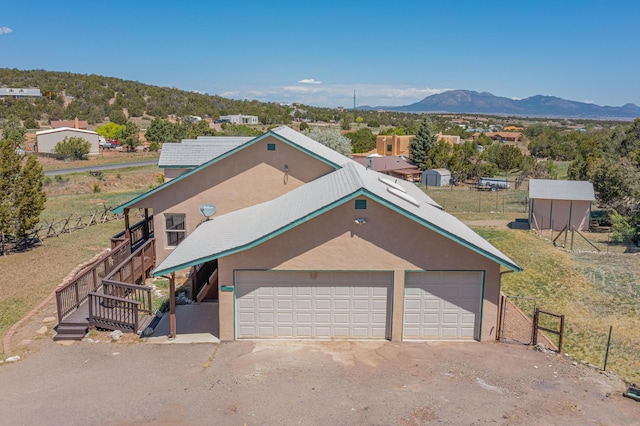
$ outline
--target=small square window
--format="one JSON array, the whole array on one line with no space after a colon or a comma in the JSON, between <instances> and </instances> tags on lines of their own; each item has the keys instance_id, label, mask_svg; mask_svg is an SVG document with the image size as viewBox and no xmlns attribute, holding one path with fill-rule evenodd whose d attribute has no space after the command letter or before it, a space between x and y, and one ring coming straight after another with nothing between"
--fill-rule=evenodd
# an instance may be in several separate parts
<instances>
[{"instance_id":1,"label":"small square window","mask_svg":"<svg viewBox=\"0 0 640 426\"><path fill-rule=\"evenodd\" d=\"M274 143L268 143L267 146L267 150L270 151L275 151L276 149L276 144Z\"/></svg>"},{"instance_id":2,"label":"small square window","mask_svg":"<svg viewBox=\"0 0 640 426\"><path fill-rule=\"evenodd\" d=\"M355 209L359 210L363 210L367 208L367 200L355 200Z\"/></svg>"},{"instance_id":3,"label":"small square window","mask_svg":"<svg viewBox=\"0 0 640 426\"><path fill-rule=\"evenodd\" d=\"M392 144L387 144L387 152L392 152Z\"/></svg>"}]
</instances>

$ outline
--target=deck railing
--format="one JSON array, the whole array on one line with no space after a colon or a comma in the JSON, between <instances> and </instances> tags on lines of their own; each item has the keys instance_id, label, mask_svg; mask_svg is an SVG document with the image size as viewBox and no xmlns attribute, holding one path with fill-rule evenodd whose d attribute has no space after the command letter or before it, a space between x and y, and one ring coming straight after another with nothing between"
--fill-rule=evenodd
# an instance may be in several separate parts
<instances>
[{"instance_id":1,"label":"deck railing","mask_svg":"<svg viewBox=\"0 0 640 426\"><path fill-rule=\"evenodd\" d=\"M143 314L153 314L153 311L151 295L151 287L141 285L129 284L108 280L103 280L103 291L101 294L104 296L109 296L118 298L126 298L127 300L141 302L138 306L138 311Z\"/></svg>"},{"instance_id":2,"label":"deck railing","mask_svg":"<svg viewBox=\"0 0 640 426\"><path fill-rule=\"evenodd\" d=\"M154 230L153 219L153 215L149 215L148 220L143 219L131 226L130 230L131 240L131 245L135 248L137 244L148 239L153 234ZM122 231L111 238L112 246L116 242L120 240L125 239L126 231ZM145 228L145 222L147 222L147 226Z\"/></svg>"},{"instance_id":3,"label":"deck railing","mask_svg":"<svg viewBox=\"0 0 640 426\"><path fill-rule=\"evenodd\" d=\"M135 284L139 282L143 282L146 277L146 271L155 265L155 239L148 240L127 257L104 277L105 280L110 280L125 283Z\"/></svg>"},{"instance_id":4,"label":"deck railing","mask_svg":"<svg viewBox=\"0 0 640 426\"><path fill-rule=\"evenodd\" d=\"M91 292L89 295L89 327L99 327L114 330L120 330L124 332L131 332L136 333L139 328L139 308L141 302L120 297L110 296L97 292Z\"/></svg>"},{"instance_id":5,"label":"deck railing","mask_svg":"<svg viewBox=\"0 0 640 426\"><path fill-rule=\"evenodd\" d=\"M59 324L64 317L79 307L87 298L89 293L95 291L100 287L102 278L108 275L130 255L131 247L129 240L124 239L119 244L109 252L78 273L70 282L56 290L56 299Z\"/></svg>"}]
</instances>

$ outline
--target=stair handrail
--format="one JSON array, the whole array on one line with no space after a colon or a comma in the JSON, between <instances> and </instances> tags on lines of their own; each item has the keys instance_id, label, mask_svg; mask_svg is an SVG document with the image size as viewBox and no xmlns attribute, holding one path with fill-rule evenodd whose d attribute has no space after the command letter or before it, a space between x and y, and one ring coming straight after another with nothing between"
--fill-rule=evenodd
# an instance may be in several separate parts
<instances>
[{"instance_id":1,"label":"stair handrail","mask_svg":"<svg viewBox=\"0 0 640 426\"><path fill-rule=\"evenodd\" d=\"M64 317L75 310L87 299L90 292L95 291L100 287L102 278L110 273L121 263L125 254L130 251L130 239L125 239L114 248L83 269L69 282L55 289L58 319L58 323L62 322Z\"/></svg>"}]
</instances>

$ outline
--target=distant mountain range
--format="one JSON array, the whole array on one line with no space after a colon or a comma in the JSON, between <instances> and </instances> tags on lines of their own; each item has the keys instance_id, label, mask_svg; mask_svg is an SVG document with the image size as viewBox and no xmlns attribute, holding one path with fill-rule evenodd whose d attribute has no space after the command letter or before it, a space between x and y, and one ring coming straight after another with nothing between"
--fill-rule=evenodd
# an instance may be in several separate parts
<instances>
[{"instance_id":1,"label":"distant mountain range","mask_svg":"<svg viewBox=\"0 0 640 426\"><path fill-rule=\"evenodd\" d=\"M628 103L621 107L601 106L589 103L566 100L558 97L538 95L519 100L496 96L490 93L465 90L453 90L429 96L418 102L404 106L388 107L384 106L376 107L365 107L361 109L381 109L387 111L411 112L466 113L475 114L510 115L540 117L548 117L606 119L632 119L640 116L640 107L634 104Z\"/></svg>"}]
</instances>

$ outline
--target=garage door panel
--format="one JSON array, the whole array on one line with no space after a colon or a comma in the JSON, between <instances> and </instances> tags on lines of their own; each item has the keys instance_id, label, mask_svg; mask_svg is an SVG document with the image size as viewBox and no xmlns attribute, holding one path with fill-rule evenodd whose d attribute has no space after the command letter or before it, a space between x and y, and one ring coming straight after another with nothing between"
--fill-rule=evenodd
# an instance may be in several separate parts
<instances>
[{"instance_id":1,"label":"garage door panel","mask_svg":"<svg viewBox=\"0 0 640 426\"><path fill-rule=\"evenodd\" d=\"M286 272L241 271L236 274L236 316L238 323L236 327L238 338L276 338L281 337L314 338L387 338L388 308L388 300L392 279L392 273ZM250 311L259 311L254 315L250 315Z\"/></svg>"},{"instance_id":2,"label":"garage door panel","mask_svg":"<svg viewBox=\"0 0 640 426\"><path fill-rule=\"evenodd\" d=\"M441 271L439 272L425 272L407 273L405 287L403 338L408 339L471 339L478 338L480 315L480 308L482 301L482 272L467 272Z\"/></svg>"}]
</instances>

